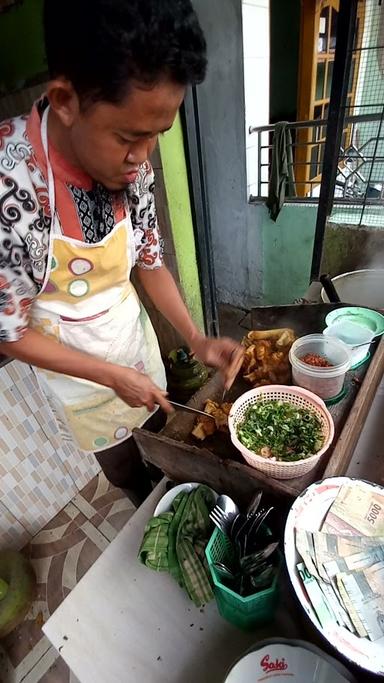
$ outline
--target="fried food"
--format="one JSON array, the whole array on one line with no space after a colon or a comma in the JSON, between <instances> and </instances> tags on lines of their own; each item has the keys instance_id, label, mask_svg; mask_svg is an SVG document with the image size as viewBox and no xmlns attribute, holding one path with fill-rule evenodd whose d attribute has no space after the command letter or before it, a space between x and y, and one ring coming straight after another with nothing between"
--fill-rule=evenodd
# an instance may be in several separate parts
<instances>
[{"instance_id":1,"label":"fried food","mask_svg":"<svg viewBox=\"0 0 384 683\"><path fill-rule=\"evenodd\" d=\"M295 339L295 335L293 330L289 328L280 328L276 329L260 331L250 331L243 341L244 346L248 346L258 341L273 340L271 341L279 342L279 345L282 346L292 344Z\"/></svg>"},{"instance_id":2,"label":"fried food","mask_svg":"<svg viewBox=\"0 0 384 683\"><path fill-rule=\"evenodd\" d=\"M291 369L289 361L289 351L295 339L295 335L293 330L288 328L281 328L276 330L256 331L252 331L244 338L243 343L245 349L243 367L243 376L254 388L271 384L285 384L290 382L291 378Z\"/></svg>"},{"instance_id":3,"label":"fried food","mask_svg":"<svg viewBox=\"0 0 384 683\"><path fill-rule=\"evenodd\" d=\"M202 441L213 434L217 431L224 432L228 432L228 417L233 403L222 403L221 405L208 398L204 406L204 411L210 415L212 415L214 419L203 416L199 416L196 421L192 434L194 437Z\"/></svg>"}]
</instances>

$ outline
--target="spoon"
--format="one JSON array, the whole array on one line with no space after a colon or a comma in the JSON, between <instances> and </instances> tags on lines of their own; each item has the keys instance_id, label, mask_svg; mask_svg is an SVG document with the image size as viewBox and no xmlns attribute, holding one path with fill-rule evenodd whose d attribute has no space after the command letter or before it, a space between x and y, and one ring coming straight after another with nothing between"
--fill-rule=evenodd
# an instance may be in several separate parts
<instances>
[{"instance_id":1,"label":"spoon","mask_svg":"<svg viewBox=\"0 0 384 683\"><path fill-rule=\"evenodd\" d=\"M228 496L223 494L218 497L216 505L222 509L226 515L230 517L239 515L239 509L235 502Z\"/></svg>"}]
</instances>

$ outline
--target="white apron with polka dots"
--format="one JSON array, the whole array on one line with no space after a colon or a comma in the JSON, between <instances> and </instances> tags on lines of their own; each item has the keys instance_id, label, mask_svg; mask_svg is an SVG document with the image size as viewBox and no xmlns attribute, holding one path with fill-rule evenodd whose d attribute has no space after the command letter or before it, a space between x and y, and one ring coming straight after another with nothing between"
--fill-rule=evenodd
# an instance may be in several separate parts
<instances>
[{"instance_id":1,"label":"white apron with polka dots","mask_svg":"<svg viewBox=\"0 0 384 683\"><path fill-rule=\"evenodd\" d=\"M135 245L129 210L125 207L125 216L100 243L90 244L65 236L65 228L61 228L55 210L55 192L53 174L49 160L46 109L42 122L42 140L47 160L48 184L52 221L49 261L42 289L31 309L30 326L60 343L112 363L135 369L148 375L163 390L166 385L165 373L156 336L148 316L140 302L130 280L131 270L135 261ZM44 370L36 370L40 384L57 419L63 438L74 440L82 450L98 452L110 447L130 436L133 428L142 426L149 416L146 408L132 408L115 395L113 390L89 381Z\"/></svg>"}]
</instances>

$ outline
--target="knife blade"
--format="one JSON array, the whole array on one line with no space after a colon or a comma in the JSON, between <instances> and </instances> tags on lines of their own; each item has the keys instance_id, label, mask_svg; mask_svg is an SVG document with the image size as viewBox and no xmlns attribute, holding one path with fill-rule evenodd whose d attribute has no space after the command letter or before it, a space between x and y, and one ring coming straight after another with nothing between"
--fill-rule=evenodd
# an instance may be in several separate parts
<instances>
[{"instance_id":1,"label":"knife blade","mask_svg":"<svg viewBox=\"0 0 384 683\"><path fill-rule=\"evenodd\" d=\"M232 352L231 360L230 373L230 377L225 379L222 397L221 402L223 403L227 393L231 388L243 364L244 352L244 348L238 348Z\"/></svg>"},{"instance_id":2,"label":"knife blade","mask_svg":"<svg viewBox=\"0 0 384 683\"><path fill-rule=\"evenodd\" d=\"M183 404L167 399L170 404L177 409L180 410L187 412L193 413L198 415L210 418L214 420L215 420L214 416L204 411L199 410L187 405Z\"/></svg>"}]
</instances>

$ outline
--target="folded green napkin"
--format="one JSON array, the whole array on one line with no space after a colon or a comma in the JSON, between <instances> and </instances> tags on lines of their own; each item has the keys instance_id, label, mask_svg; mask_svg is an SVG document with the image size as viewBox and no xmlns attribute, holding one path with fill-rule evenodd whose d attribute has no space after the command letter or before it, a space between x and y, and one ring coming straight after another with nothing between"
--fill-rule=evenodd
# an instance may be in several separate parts
<instances>
[{"instance_id":1,"label":"folded green napkin","mask_svg":"<svg viewBox=\"0 0 384 683\"><path fill-rule=\"evenodd\" d=\"M209 513L214 504L214 497L212 491L207 487L202 485L189 492L180 492L172 502L171 510L149 520L146 526L142 543L139 553L139 560L148 567L156 571L168 571L187 593L196 606L201 606L214 598L210 581L210 575L205 556L205 548L212 532L212 524L209 518Z\"/></svg>"}]
</instances>

